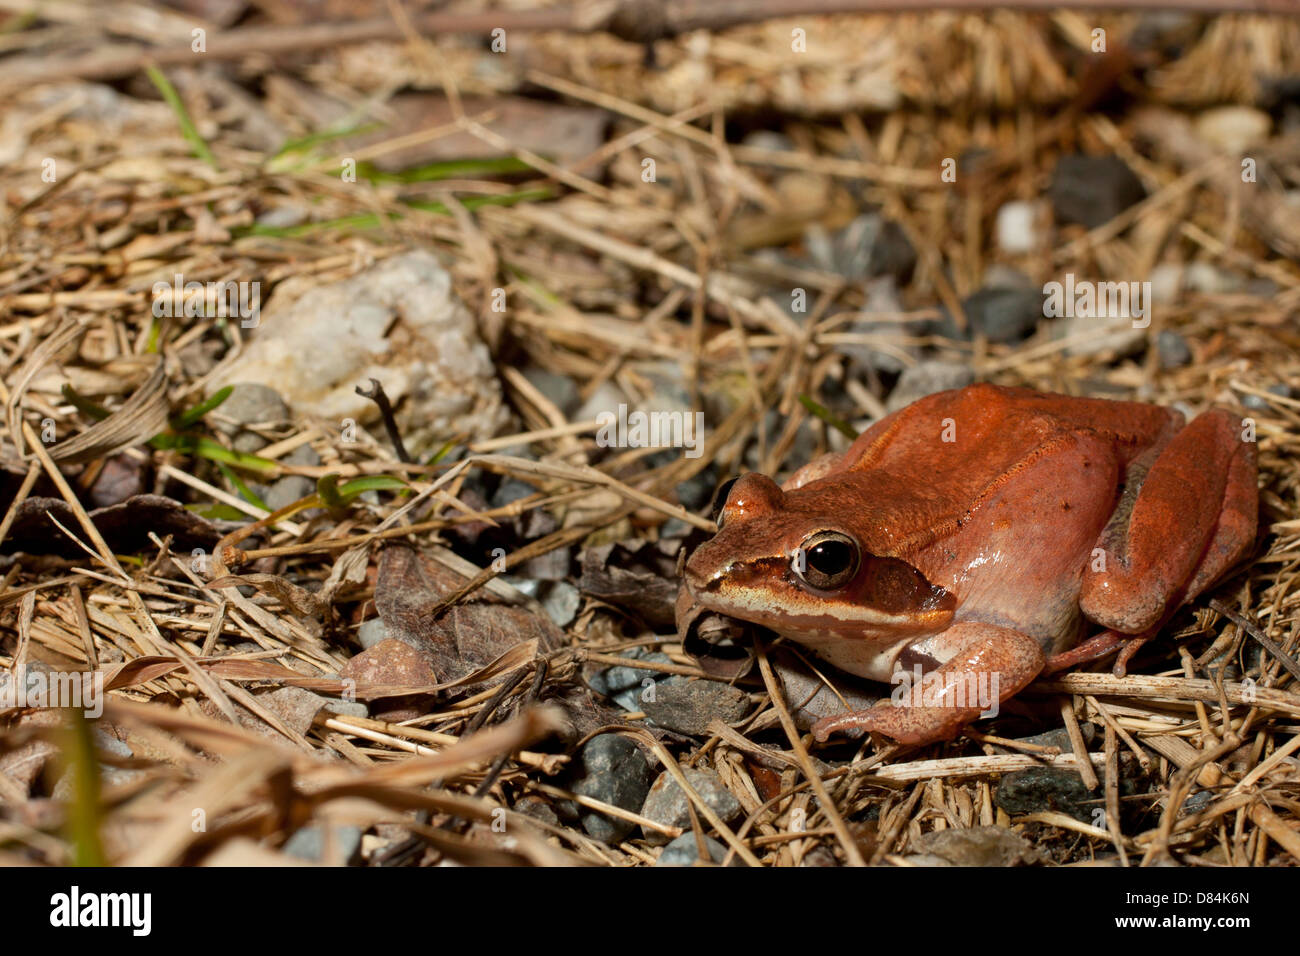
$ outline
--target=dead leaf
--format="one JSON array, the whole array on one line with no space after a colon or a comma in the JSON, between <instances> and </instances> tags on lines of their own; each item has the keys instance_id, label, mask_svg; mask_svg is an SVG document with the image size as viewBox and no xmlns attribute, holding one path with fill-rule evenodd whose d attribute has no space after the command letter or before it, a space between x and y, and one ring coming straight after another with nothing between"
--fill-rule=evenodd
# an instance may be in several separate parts
<instances>
[{"instance_id":1,"label":"dead leaf","mask_svg":"<svg viewBox=\"0 0 1300 956\"><path fill-rule=\"evenodd\" d=\"M423 654L443 682L464 679L518 646L533 641L542 652L561 646L564 636L549 618L522 608L473 600L451 607L435 618L430 612L445 596L465 584L465 580L445 567L436 564L408 545L388 546L381 552L374 601L389 636L404 641Z\"/></svg>"}]
</instances>

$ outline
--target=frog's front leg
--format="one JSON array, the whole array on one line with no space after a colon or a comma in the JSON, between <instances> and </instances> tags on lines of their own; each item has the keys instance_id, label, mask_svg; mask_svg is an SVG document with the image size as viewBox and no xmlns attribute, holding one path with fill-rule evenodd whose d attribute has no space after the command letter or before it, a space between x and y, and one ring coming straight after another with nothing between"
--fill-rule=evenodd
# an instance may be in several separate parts
<instances>
[{"instance_id":1,"label":"frog's front leg","mask_svg":"<svg viewBox=\"0 0 1300 956\"><path fill-rule=\"evenodd\" d=\"M921 744L953 738L967 725L996 702L1007 700L1031 681L1041 670L1045 659L1038 642L1029 636L1007 628L976 622L957 623L927 643L927 650L940 653L947 661L909 688L900 688L889 702L884 701L867 710L821 719L811 729L816 740L824 741L834 732L858 728L879 732L906 744Z\"/></svg>"}]
</instances>

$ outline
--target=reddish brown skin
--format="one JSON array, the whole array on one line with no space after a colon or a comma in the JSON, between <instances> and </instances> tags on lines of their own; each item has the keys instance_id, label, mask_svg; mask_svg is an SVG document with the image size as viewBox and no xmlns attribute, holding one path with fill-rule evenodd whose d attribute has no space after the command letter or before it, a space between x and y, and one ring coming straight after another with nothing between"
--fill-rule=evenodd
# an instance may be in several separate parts
<instances>
[{"instance_id":1,"label":"reddish brown skin","mask_svg":"<svg viewBox=\"0 0 1300 956\"><path fill-rule=\"evenodd\" d=\"M886 680L895 664L919 661L946 681L996 672L1003 701L1044 670L1072 664L1150 637L1177 607L1194 598L1253 547L1257 520L1256 445L1243 439L1241 423L1222 411L1208 411L1186 426L1180 413L1160 407L980 385L927 397L873 424L839 459L828 455L799 470L782 488L760 474L746 474L735 483L722 510L723 527L686 562L682 613L695 604L761 624L806 644L849 672ZM913 744L951 738L980 713L978 708L882 705L822 721L813 729L817 739L858 726ZM812 590L790 567L791 557L813 531L846 533L857 542L863 559L854 578L832 592ZM1108 630L1076 650L1087 621Z\"/></svg>"}]
</instances>

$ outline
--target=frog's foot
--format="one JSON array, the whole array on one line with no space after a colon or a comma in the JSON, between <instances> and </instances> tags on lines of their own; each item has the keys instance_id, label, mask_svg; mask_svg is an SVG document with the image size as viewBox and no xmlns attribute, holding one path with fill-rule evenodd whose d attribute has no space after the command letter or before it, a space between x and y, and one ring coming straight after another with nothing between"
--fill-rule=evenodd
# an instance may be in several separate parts
<instances>
[{"instance_id":1,"label":"frog's foot","mask_svg":"<svg viewBox=\"0 0 1300 956\"><path fill-rule=\"evenodd\" d=\"M1086 640L1075 647L1047 658L1041 673L1048 675L1104 658L1119 651L1119 655L1113 667L1113 673L1119 677L1125 676L1127 663L1142 646L1157 635L1159 626L1137 635L1107 630Z\"/></svg>"},{"instance_id":2,"label":"frog's foot","mask_svg":"<svg viewBox=\"0 0 1300 956\"><path fill-rule=\"evenodd\" d=\"M1142 646L1156 636L1159 630L1159 626L1137 635L1117 635L1126 641L1115 662L1112 670L1115 677L1125 677L1128 663Z\"/></svg>"},{"instance_id":3,"label":"frog's foot","mask_svg":"<svg viewBox=\"0 0 1300 956\"><path fill-rule=\"evenodd\" d=\"M1132 636L1112 630L1106 630L1065 651L1048 657L1041 672L1045 675L1052 674L1086 663L1101 659L1123 648Z\"/></svg>"},{"instance_id":4,"label":"frog's foot","mask_svg":"<svg viewBox=\"0 0 1300 956\"><path fill-rule=\"evenodd\" d=\"M982 716L994 716L1001 702L1012 696L1032 680L1043 668L1043 652L1033 638L1009 629L976 622L958 623L943 633L943 643L955 647L955 653L940 667L924 675L917 684L896 686L889 702L882 702L869 709L820 720L812 728L813 737L822 743L834 732L859 728L880 733L906 744L923 744L953 738L969 723Z\"/></svg>"}]
</instances>

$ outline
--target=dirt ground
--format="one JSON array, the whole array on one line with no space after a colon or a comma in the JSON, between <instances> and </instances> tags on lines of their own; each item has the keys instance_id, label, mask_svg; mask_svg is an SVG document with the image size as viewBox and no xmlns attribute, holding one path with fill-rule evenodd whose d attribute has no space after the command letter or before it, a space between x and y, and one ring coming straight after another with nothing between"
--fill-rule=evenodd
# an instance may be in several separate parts
<instances>
[{"instance_id":1,"label":"dirt ground","mask_svg":"<svg viewBox=\"0 0 1300 956\"><path fill-rule=\"evenodd\" d=\"M61 1L36 8L0 2L0 358L6 419L0 430L0 863L440 865L1081 865L1294 866L1300 853L1300 458L1300 21L1286 17L1078 11L747 17L703 27L639 19L607 32L568 18L565 5L267 0ZM782 478L914 399L978 382L1232 414L1258 448L1259 533L1247 559L1173 617L1117 678L1108 659L1042 678L951 742L908 746L877 736L815 744L810 723L891 688L843 675L767 632L728 642L675 625L680 560L711 535L717 489L747 470ZM679 429L654 447L637 439L638 413ZM1077 290L1127 297L1119 313L1090 314ZM1167 527L1176 542L1198 503ZM17 695L80 691L83 701Z\"/></svg>"}]
</instances>

